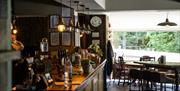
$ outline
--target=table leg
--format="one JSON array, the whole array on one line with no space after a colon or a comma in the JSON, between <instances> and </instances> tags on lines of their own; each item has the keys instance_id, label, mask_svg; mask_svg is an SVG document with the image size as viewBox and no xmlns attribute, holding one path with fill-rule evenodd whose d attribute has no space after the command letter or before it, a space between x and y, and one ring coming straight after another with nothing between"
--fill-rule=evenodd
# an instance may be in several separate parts
<instances>
[{"instance_id":1,"label":"table leg","mask_svg":"<svg viewBox=\"0 0 180 91\"><path fill-rule=\"evenodd\" d=\"M178 75L178 71L179 70L175 69L175 82L176 86L175 91L178 91L179 83L178 82L179 80Z\"/></svg>"}]
</instances>

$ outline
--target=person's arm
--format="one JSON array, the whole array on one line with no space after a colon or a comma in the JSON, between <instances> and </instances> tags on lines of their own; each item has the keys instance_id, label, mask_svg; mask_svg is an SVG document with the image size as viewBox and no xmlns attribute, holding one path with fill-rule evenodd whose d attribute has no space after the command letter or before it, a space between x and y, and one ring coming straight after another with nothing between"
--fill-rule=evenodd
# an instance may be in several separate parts
<instances>
[{"instance_id":1,"label":"person's arm","mask_svg":"<svg viewBox=\"0 0 180 91\"><path fill-rule=\"evenodd\" d=\"M12 43L12 48L18 51L19 49L19 51L24 49L24 45L19 41L16 41Z\"/></svg>"}]
</instances>

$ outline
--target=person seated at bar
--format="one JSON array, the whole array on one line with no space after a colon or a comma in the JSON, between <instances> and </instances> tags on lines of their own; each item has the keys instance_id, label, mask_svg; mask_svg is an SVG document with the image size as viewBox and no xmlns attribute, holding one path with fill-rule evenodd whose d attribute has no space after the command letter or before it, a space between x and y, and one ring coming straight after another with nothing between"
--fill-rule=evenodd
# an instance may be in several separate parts
<instances>
[{"instance_id":1,"label":"person seated at bar","mask_svg":"<svg viewBox=\"0 0 180 91\"><path fill-rule=\"evenodd\" d=\"M19 41L18 42L17 38L15 34L11 34L12 44L11 45L13 50L20 51L22 51L24 49L24 45Z\"/></svg>"}]
</instances>

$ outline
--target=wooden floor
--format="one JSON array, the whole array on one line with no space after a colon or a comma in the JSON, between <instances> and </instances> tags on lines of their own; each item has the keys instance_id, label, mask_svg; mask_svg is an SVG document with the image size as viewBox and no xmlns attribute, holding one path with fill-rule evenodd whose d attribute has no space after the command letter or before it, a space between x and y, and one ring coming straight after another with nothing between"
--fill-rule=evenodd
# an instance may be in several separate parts
<instances>
[{"instance_id":1,"label":"wooden floor","mask_svg":"<svg viewBox=\"0 0 180 91\"><path fill-rule=\"evenodd\" d=\"M107 84L107 91L130 91L129 87L126 83L124 86L121 82L119 86L118 83L118 81L108 81ZM138 89L138 86L131 86L131 91L142 91ZM168 87L168 85L165 86L167 86L166 90L162 90L165 91L174 91L172 90L172 86L171 83ZM146 91L161 91L159 90L143 90Z\"/></svg>"},{"instance_id":2,"label":"wooden floor","mask_svg":"<svg viewBox=\"0 0 180 91\"><path fill-rule=\"evenodd\" d=\"M118 81L108 81L107 83L108 87L107 85L107 91L129 91L129 86L127 85L122 86L124 85L120 83L120 85L118 85Z\"/></svg>"}]
</instances>

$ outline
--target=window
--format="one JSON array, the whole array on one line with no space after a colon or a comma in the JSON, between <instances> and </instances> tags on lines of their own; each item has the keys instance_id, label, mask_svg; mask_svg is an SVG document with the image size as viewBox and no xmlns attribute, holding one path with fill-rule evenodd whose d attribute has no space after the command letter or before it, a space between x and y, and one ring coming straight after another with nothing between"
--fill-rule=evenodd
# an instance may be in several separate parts
<instances>
[{"instance_id":1,"label":"window","mask_svg":"<svg viewBox=\"0 0 180 91\"><path fill-rule=\"evenodd\" d=\"M140 56L147 55L157 56L157 57L161 55L168 55L166 56L170 55L166 53L174 53L180 56L180 33L179 31L173 32L159 32L155 31L149 32L124 32L114 31L113 34L113 45L115 52L118 52L119 54L120 55L131 56L139 58ZM138 54L137 52L138 50ZM179 58L178 56L177 58Z\"/></svg>"}]
</instances>

